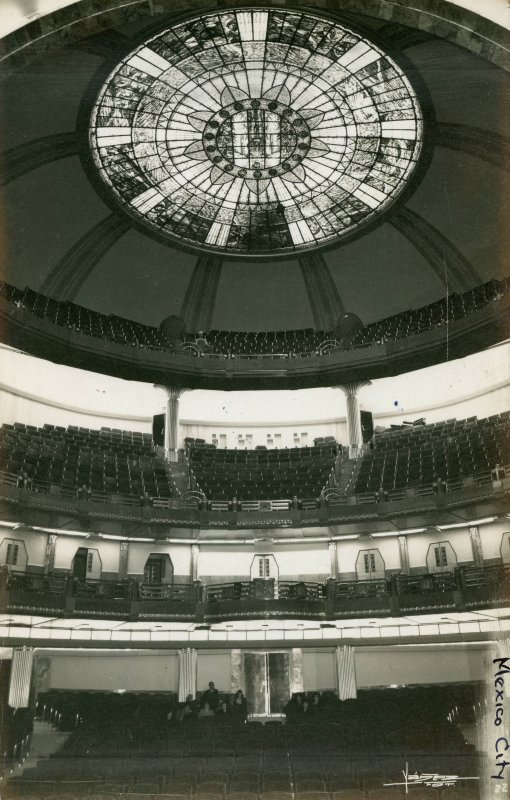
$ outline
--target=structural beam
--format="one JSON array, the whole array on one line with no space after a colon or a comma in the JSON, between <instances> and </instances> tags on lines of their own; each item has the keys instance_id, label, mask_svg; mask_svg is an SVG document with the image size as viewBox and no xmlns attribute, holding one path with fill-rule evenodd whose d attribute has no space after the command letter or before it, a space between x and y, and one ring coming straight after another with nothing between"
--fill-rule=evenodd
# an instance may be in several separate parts
<instances>
[{"instance_id":1,"label":"structural beam","mask_svg":"<svg viewBox=\"0 0 510 800\"><path fill-rule=\"evenodd\" d=\"M467 125L448 123L437 123L434 134L435 146L456 150L477 158L499 169L510 171L510 138L501 135L489 130Z\"/></svg>"},{"instance_id":2,"label":"structural beam","mask_svg":"<svg viewBox=\"0 0 510 800\"><path fill-rule=\"evenodd\" d=\"M39 291L56 299L74 301L78 293L99 262L113 245L130 229L130 223L127 217L122 217L113 213L91 229L77 242L51 271L41 286Z\"/></svg>"},{"instance_id":3,"label":"structural beam","mask_svg":"<svg viewBox=\"0 0 510 800\"><path fill-rule=\"evenodd\" d=\"M45 136L13 147L0 154L0 184L4 185L39 167L60 159L77 155L79 151L78 138L74 131Z\"/></svg>"},{"instance_id":4,"label":"structural beam","mask_svg":"<svg viewBox=\"0 0 510 800\"><path fill-rule=\"evenodd\" d=\"M340 316L346 312L337 288L330 271L321 253L315 253L300 257L299 263L311 307L316 330L325 331L330 331L334 329Z\"/></svg>"},{"instance_id":5,"label":"structural beam","mask_svg":"<svg viewBox=\"0 0 510 800\"><path fill-rule=\"evenodd\" d=\"M422 255L432 268L441 282L453 292L461 293L482 283L482 279L471 264L447 237L417 213L408 208L402 208L395 213L388 217L388 222L406 238Z\"/></svg>"},{"instance_id":6,"label":"structural beam","mask_svg":"<svg viewBox=\"0 0 510 800\"><path fill-rule=\"evenodd\" d=\"M212 255L201 255L197 261L187 289L180 313L186 324L186 331L191 332L206 331L210 330L212 319L222 267L222 258Z\"/></svg>"}]
</instances>

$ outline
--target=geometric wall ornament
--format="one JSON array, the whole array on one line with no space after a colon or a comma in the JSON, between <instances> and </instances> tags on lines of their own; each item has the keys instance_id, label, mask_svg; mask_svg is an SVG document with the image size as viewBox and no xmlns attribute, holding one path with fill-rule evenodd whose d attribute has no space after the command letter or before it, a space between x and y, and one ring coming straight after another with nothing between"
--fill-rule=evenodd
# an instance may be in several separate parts
<instances>
[{"instance_id":1,"label":"geometric wall ornament","mask_svg":"<svg viewBox=\"0 0 510 800\"><path fill-rule=\"evenodd\" d=\"M211 11L165 29L127 55L107 78L93 106L89 129L89 142L95 167L111 195L130 216L163 238L228 255L289 254L332 242L354 232L386 211L406 186L421 154L423 134L422 114L414 89L400 67L377 45L344 25L314 14L275 9Z\"/></svg>"}]
</instances>

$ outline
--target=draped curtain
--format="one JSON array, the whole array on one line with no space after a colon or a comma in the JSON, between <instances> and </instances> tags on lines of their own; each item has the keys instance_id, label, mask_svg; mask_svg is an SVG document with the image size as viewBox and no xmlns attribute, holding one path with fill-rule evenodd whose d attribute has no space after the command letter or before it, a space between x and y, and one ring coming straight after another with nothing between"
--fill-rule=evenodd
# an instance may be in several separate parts
<instances>
[{"instance_id":1,"label":"draped curtain","mask_svg":"<svg viewBox=\"0 0 510 800\"><path fill-rule=\"evenodd\" d=\"M21 708L27 708L29 704L34 653L33 648L20 647L13 649L13 654L9 688L8 705L12 708L16 709Z\"/></svg>"},{"instance_id":2,"label":"draped curtain","mask_svg":"<svg viewBox=\"0 0 510 800\"><path fill-rule=\"evenodd\" d=\"M197 650L193 648L185 648L178 651L179 661L179 681L178 696L179 702L184 702L190 693L195 699L197 686Z\"/></svg>"},{"instance_id":3,"label":"draped curtain","mask_svg":"<svg viewBox=\"0 0 510 800\"><path fill-rule=\"evenodd\" d=\"M354 652L354 648L350 646L337 646L336 651L337 677L338 683L338 695L340 700L353 699L357 698L357 688L355 671Z\"/></svg>"}]
</instances>

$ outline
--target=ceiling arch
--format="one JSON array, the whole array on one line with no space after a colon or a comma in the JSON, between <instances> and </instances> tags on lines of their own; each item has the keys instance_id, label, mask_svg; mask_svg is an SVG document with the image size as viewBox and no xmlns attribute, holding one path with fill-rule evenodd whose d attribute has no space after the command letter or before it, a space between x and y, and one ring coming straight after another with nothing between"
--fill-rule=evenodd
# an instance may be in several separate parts
<instances>
[{"instance_id":1,"label":"ceiling arch","mask_svg":"<svg viewBox=\"0 0 510 800\"><path fill-rule=\"evenodd\" d=\"M90 276L102 257L121 236L129 230L129 221L116 214L111 214L92 228L77 242L51 271L41 286L41 291L59 300L74 300L84 283Z\"/></svg>"}]
</instances>

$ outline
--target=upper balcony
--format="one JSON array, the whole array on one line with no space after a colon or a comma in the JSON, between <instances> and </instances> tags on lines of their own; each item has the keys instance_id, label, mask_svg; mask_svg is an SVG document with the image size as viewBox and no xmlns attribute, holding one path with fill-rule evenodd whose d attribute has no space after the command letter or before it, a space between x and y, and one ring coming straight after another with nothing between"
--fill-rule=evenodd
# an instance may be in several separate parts
<instances>
[{"instance_id":1,"label":"upper balcony","mask_svg":"<svg viewBox=\"0 0 510 800\"><path fill-rule=\"evenodd\" d=\"M256 334L215 331L204 335L186 335L180 340L168 340L162 330L118 317L103 315L69 302L60 302L28 289L21 290L3 283L0 294L0 320L3 342L48 360L128 379L195 388L239 390L260 389L293 389L329 385L390 376L444 362L448 340L448 359L460 358L503 340L510 335L508 281L493 280L465 293L361 327L343 336L337 331L289 331Z\"/></svg>"}]
</instances>

